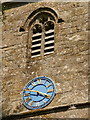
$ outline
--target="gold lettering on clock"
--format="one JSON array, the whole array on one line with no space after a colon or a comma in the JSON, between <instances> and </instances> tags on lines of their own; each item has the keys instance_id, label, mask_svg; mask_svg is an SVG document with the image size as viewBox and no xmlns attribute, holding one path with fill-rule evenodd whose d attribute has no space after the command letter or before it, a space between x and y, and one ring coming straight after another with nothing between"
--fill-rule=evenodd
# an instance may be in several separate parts
<instances>
[{"instance_id":1,"label":"gold lettering on clock","mask_svg":"<svg viewBox=\"0 0 90 120\"><path fill-rule=\"evenodd\" d=\"M29 97L25 99L26 104L27 103L32 99Z\"/></svg>"},{"instance_id":2,"label":"gold lettering on clock","mask_svg":"<svg viewBox=\"0 0 90 120\"><path fill-rule=\"evenodd\" d=\"M31 107L34 103L34 101L31 101L30 103Z\"/></svg>"}]
</instances>

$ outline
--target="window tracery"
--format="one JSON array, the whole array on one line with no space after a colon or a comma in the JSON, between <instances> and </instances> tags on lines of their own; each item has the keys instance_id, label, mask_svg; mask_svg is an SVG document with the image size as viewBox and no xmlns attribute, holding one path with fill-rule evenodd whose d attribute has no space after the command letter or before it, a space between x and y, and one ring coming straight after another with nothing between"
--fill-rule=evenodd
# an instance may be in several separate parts
<instances>
[{"instance_id":1,"label":"window tracery","mask_svg":"<svg viewBox=\"0 0 90 120\"><path fill-rule=\"evenodd\" d=\"M54 17L51 16L45 13L46 14L40 14L35 21L33 26L31 30L32 32L32 38L31 51L31 55L32 59L34 57L40 56L44 57L42 56L52 53L54 53L54 23L55 25L54 21Z\"/></svg>"},{"instance_id":2,"label":"window tracery","mask_svg":"<svg viewBox=\"0 0 90 120\"><path fill-rule=\"evenodd\" d=\"M59 15L54 9L46 7L41 7L39 8L34 11L28 16L26 20L22 25L19 30L21 32L27 31L26 32L28 33L27 48L27 57L30 58L35 58L39 56L44 57L44 56L49 54L54 53L55 49L56 33L56 29L57 23L65 22L64 21L63 19L59 17Z\"/></svg>"}]
</instances>

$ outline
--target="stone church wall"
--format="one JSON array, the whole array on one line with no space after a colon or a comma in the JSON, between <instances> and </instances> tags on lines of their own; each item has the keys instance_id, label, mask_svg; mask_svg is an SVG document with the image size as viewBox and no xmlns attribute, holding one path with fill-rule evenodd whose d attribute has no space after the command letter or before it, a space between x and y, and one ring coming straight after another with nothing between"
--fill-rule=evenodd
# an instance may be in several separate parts
<instances>
[{"instance_id":1,"label":"stone church wall","mask_svg":"<svg viewBox=\"0 0 90 120\"><path fill-rule=\"evenodd\" d=\"M68 110L59 112L59 110L53 113L41 115L36 115L36 117L45 118L87 118L88 116L88 108L83 107L83 104L87 104L88 102L88 46L88 3L86 2L51 2L41 2L39 3L30 3L23 5L19 5L19 4L13 7L9 6L10 7L3 11L2 42L2 46L0 50L2 50L2 67L3 71L2 90L3 91L2 96L3 94L2 101L2 110L3 116L15 114L28 111L22 104L22 99L21 95L23 87L32 79L39 76L43 76L50 77L55 83L56 87L56 91L57 93L54 99L48 106L44 108L45 110L50 109L56 108L58 107L71 106ZM42 58L40 57L33 59L29 58L27 54L30 50L27 48L28 42L28 32L27 30L23 31L20 31L20 27L24 24L29 15L34 11L41 7L46 7L51 8L56 11L56 12L59 16L59 19L61 19L64 21L55 24L55 52L52 54L47 55ZM74 107L74 111L72 105L73 107L74 103L75 105L82 104L82 108L78 109ZM3 7L5 7L4 4Z\"/></svg>"}]
</instances>

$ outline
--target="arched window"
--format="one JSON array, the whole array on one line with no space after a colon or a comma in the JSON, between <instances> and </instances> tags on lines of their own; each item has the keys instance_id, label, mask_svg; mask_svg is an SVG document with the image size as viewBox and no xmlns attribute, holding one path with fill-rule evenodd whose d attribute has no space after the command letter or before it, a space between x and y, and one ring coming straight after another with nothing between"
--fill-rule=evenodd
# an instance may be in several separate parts
<instances>
[{"instance_id":1,"label":"arched window","mask_svg":"<svg viewBox=\"0 0 90 120\"><path fill-rule=\"evenodd\" d=\"M39 56L44 57L46 55L54 53L55 47L55 27L56 23L63 22L63 21L59 16L53 9L46 7L43 7L39 8L31 13L26 20L23 26L23 27L20 28L20 31L24 31L24 30L28 31L29 35L28 33L28 40L27 45L28 51L27 51L29 59L30 58L35 58Z\"/></svg>"},{"instance_id":2,"label":"arched window","mask_svg":"<svg viewBox=\"0 0 90 120\"><path fill-rule=\"evenodd\" d=\"M31 57L35 57L40 56L41 52L41 47L42 33L42 26L40 24L36 24L33 26L32 33L32 37L31 50Z\"/></svg>"},{"instance_id":3,"label":"arched window","mask_svg":"<svg viewBox=\"0 0 90 120\"><path fill-rule=\"evenodd\" d=\"M44 51L44 55L46 55L54 52L54 23L51 21L47 21L45 24L45 38Z\"/></svg>"},{"instance_id":4,"label":"arched window","mask_svg":"<svg viewBox=\"0 0 90 120\"><path fill-rule=\"evenodd\" d=\"M31 58L40 56L43 57L48 54L54 53L54 26L55 22L54 17L51 16L47 13L40 13L32 24L30 30L28 30L32 33L30 35L32 36L31 41L32 41L31 44L32 42L31 47Z\"/></svg>"}]
</instances>

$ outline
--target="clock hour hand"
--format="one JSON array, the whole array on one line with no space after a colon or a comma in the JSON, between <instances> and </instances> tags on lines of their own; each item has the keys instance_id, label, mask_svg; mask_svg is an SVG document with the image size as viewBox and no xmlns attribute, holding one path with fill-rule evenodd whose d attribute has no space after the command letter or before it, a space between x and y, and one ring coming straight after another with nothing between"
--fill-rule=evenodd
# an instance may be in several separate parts
<instances>
[{"instance_id":1,"label":"clock hour hand","mask_svg":"<svg viewBox=\"0 0 90 120\"><path fill-rule=\"evenodd\" d=\"M48 94L37 91L28 89L24 89L24 91L36 92L40 94L44 95L48 98L50 98L50 94L49 96Z\"/></svg>"}]
</instances>

